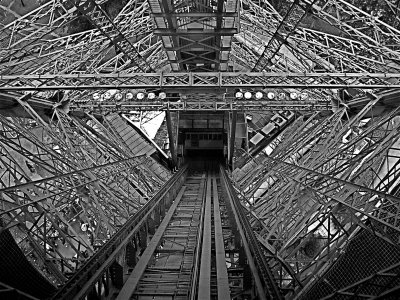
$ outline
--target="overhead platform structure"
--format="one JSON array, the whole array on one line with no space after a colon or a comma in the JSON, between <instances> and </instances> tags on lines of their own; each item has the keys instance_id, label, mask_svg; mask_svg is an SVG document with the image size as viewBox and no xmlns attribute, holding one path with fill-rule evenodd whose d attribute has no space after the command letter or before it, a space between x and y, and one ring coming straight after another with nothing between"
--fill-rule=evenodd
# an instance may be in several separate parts
<instances>
[{"instance_id":1,"label":"overhead platform structure","mask_svg":"<svg viewBox=\"0 0 400 300\"><path fill-rule=\"evenodd\" d=\"M218 0L214 2L208 1L194 1L193 3L179 2L175 3L163 0L151 0L149 3L151 14L153 18L155 26L153 32L155 35L160 36L172 71L228 71L228 58L231 47L231 40L233 35L238 33L239 19L239 0L230 0L226 1Z\"/></svg>"},{"instance_id":2,"label":"overhead platform structure","mask_svg":"<svg viewBox=\"0 0 400 300\"><path fill-rule=\"evenodd\" d=\"M55 299L228 299L397 299L400 285L400 173L400 91L400 10L394 1L350 0L225 1L103 0L65 0L25 1L3 0L0 6L0 263L0 298ZM157 116L165 119L155 142L147 135L145 127Z\"/></svg>"},{"instance_id":3,"label":"overhead platform structure","mask_svg":"<svg viewBox=\"0 0 400 300\"><path fill-rule=\"evenodd\" d=\"M17 90L29 91L52 90L86 90L109 89L140 89L149 88L166 90L173 89L183 90L188 89L196 89L192 92L207 90L240 88L245 89L261 89L265 88L276 89L302 88L313 89L337 89L344 88L367 89L380 89L389 88L396 89L400 87L399 81L400 75L396 73L349 73L339 72L335 73L321 72L183 72L164 73L123 73L101 74L63 74L55 75L51 74L37 75L0 75L0 90L8 91Z\"/></svg>"}]
</instances>

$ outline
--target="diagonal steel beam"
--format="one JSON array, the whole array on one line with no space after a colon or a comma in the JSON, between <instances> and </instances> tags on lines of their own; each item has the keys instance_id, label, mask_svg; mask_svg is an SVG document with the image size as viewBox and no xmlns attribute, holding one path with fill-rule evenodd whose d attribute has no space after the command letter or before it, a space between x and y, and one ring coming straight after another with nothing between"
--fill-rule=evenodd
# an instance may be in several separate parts
<instances>
[{"instance_id":1,"label":"diagonal steel beam","mask_svg":"<svg viewBox=\"0 0 400 300\"><path fill-rule=\"evenodd\" d=\"M261 71L272 64L275 57L281 48L283 44L285 44L288 38L293 34L309 11L312 6L317 0L307 1L309 0L295 0L291 6L275 32L272 37L269 41L262 54L258 60L253 68L253 71Z\"/></svg>"},{"instance_id":2,"label":"diagonal steel beam","mask_svg":"<svg viewBox=\"0 0 400 300\"><path fill-rule=\"evenodd\" d=\"M96 26L98 30L110 40L115 46L119 50L123 52L126 57L130 60L130 63L137 66L138 70L145 71L152 71L151 65L150 67L147 62L136 49L129 40L128 40L106 12L97 4L95 0L87 0L85 3L80 0L67 0L74 5L81 14L87 16L90 21Z\"/></svg>"}]
</instances>

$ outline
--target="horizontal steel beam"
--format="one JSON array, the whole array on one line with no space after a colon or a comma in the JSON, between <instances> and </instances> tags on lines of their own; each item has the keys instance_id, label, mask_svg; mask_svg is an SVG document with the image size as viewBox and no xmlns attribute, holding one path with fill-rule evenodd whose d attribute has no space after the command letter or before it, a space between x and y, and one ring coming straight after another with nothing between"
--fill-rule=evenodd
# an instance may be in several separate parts
<instances>
[{"instance_id":1,"label":"horizontal steel beam","mask_svg":"<svg viewBox=\"0 0 400 300\"><path fill-rule=\"evenodd\" d=\"M205 45L198 43L199 44L194 43L192 44L191 44L179 46L164 47L165 50L168 51L172 51L187 50L185 49L192 50L197 46L199 50L200 49L212 49L218 51L230 51L231 49L231 47L223 47L212 45Z\"/></svg>"},{"instance_id":2,"label":"horizontal steel beam","mask_svg":"<svg viewBox=\"0 0 400 300\"><path fill-rule=\"evenodd\" d=\"M31 94L29 98L21 99L23 101L29 103L32 107L39 108L53 108L55 103L54 102L44 98L36 97L32 95ZM20 99L23 95L14 92L10 93L5 93L0 92L0 100L2 103L4 108L8 103L11 106L15 106L17 102L17 99Z\"/></svg>"},{"instance_id":3,"label":"horizontal steel beam","mask_svg":"<svg viewBox=\"0 0 400 300\"><path fill-rule=\"evenodd\" d=\"M277 72L273 73L257 72L200 72L196 73L136 73L122 74L118 73L110 74L73 74L47 75L0 75L0 91L17 91L28 90L32 91L43 90L66 90L133 89L137 88L160 89L189 89L194 91L198 89L211 89L232 90L238 88L250 89L275 88L325 89L353 88L362 89L377 89L381 88L394 89L400 89L400 73L297 73Z\"/></svg>"},{"instance_id":4,"label":"horizontal steel beam","mask_svg":"<svg viewBox=\"0 0 400 300\"><path fill-rule=\"evenodd\" d=\"M210 36L211 35L220 36L231 35L231 36L239 32L238 31L237 29L219 28L221 29L195 29L191 30L181 29L156 29L152 31L156 35L169 36L200 35Z\"/></svg>"},{"instance_id":5,"label":"horizontal steel beam","mask_svg":"<svg viewBox=\"0 0 400 300\"><path fill-rule=\"evenodd\" d=\"M239 13L237 12L224 12L220 13L216 12L181 12L177 13L152 13L151 16L154 17L165 17L163 18L170 17L178 17L204 18L225 17L239 17Z\"/></svg>"},{"instance_id":6,"label":"horizontal steel beam","mask_svg":"<svg viewBox=\"0 0 400 300\"><path fill-rule=\"evenodd\" d=\"M119 103L113 102L92 102L80 103L71 103L70 108L71 111L86 111L96 113L115 112L128 113L132 111L210 111L264 111L268 110L272 111L281 110L304 111L325 111L333 109L330 101L232 101L222 102L209 101L205 102L195 101L188 101L172 102L168 101L146 102L123 102Z\"/></svg>"}]
</instances>

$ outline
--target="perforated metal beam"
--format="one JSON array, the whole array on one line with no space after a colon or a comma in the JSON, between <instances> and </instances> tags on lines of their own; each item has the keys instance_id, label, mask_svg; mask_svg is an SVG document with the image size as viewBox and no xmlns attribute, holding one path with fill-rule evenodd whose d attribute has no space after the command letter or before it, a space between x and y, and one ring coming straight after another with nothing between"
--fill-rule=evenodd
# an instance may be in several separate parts
<instances>
[{"instance_id":1,"label":"perforated metal beam","mask_svg":"<svg viewBox=\"0 0 400 300\"><path fill-rule=\"evenodd\" d=\"M300 73L278 72L270 73L262 72L200 72L194 73L151 73L77 74L43 75L0 75L0 90L6 91L37 90L56 90L117 89L147 88L166 89L170 88L193 89L202 89L267 88L334 89L344 88L373 89L383 88L388 89L400 88L400 73ZM326 83L329 79L333 83Z\"/></svg>"},{"instance_id":2,"label":"perforated metal beam","mask_svg":"<svg viewBox=\"0 0 400 300\"><path fill-rule=\"evenodd\" d=\"M72 111L83 111L101 114L109 112L120 112L128 114L134 111L220 111L272 111L281 110L304 111L328 111L333 109L332 104L328 101L323 100L319 101L237 101L233 100L221 101L182 101L178 102L168 101L142 102L123 102L119 103L113 102L95 102L73 103L68 107Z\"/></svg>"}]
</instances>

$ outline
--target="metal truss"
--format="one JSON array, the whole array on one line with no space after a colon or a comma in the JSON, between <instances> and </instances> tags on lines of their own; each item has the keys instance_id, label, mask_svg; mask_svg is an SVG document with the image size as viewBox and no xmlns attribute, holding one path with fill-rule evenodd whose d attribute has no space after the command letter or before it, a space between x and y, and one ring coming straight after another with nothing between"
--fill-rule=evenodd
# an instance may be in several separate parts
<instances>
[{"instance_id":1,"label":"metal truss","mask_svg":"<svg viewBox=\"0 0 400 300\"><path fill-rule=\"evenodd\" d=\"M399 88L398 78L400 77L399 73L291 73L287 72L267 73L227 72L201 72L197 73L141 73L91 74L37 75L0 75L0 90L7 91L29 90L33 91L46 90L125 89L166 89L170 88L189 89L216 89L251 88L255 89L272 88L326 89L353 88L364 89ZM330 80L334 83L324 83ZM335 83L339 80L343 83Z\"/></svg>"},{"instance_id":2,"label":"metal truss","mask_svg":"<svg viewBox=\"0 0 400 300\"><path fill-rule=\"evenodd\" d=\"M100 31L102 35L107 37L119 51L123 52L126 58L130 60L129 64L135 65L138 69L138 71L142 71L151 70L151 68L143 58L131 42L127 38L123 33L118 26L124 25L123 21L122 23L117 25L98 3L93 0L87 0L83 2L80 0L69 0L70 3L74 5L81 14L88 17L88 18L96 27Z\"/></svg>"},{"instance_id":3,"label":"metal truss","mask_svg":"<svg viewBox=\"0 0 400 300\"><path fill-rule=\"evenodd\" d=\"M132 260L136 262L136 257L132 259L132 254L136 256L135 252L145 247L150 224L160 223L162 218L165 214L166 209L170 206L182 185L185 179L187 168L185 167L168 180L167 184L160 188L154 196L148 202L143 204L136 214L132 215L120 228L117 232L100 247L98 251L87 260L84 264L57 292L53 297L55 299L70 299L75 296L79 297L83 297L92 291L94 284L104 285L103 277L109 276L112 266L115 262L132 266Z\"/></svg>"},{"instance_id":4,"label":"metal truss","mask_svg":"<svg viewBox=\"0 0 400 300\"><path fill-rule=\"evenodd\" d=\"M318 2L314 5L313 13L317 14L322 18L329 21L336 20L332 24L343 30L353 30L353 40L347 38L340 41L339 37L311 30L306 30L300 26L299 22L304 16L304 8L302 14L296 14L296 10L306 5L311 5L311 1L297 1L293 5L288 14L284 19L268 4L263 2L263 8L247 1L248 8L244 10L242 19L258 23L264 28L271 27L272 31L285 36L286 46L293 45L290 49L296 55L295 48L302 49L298 55L314 60L319 56L319 66L332 66L329 57L338 56L339 64L335 67L337 71L372 71L365 68L373 57L378 57L393 50L386 48L381 51L375 48L368 56L357 51L361 48L361 42L371 48L370 40L360 41L360 36L374 40L377 47L381 47L382 43L378 45L376 41L382 41L388 29L396 30L378 19L374 22L368 23L368 15L344 1L339 1L338 4L327 1L321 9ZM10 73L18 73L18 65L22 67L19 72L49 72L54 73L73 72L84 64L87 73L88 64L83 62L88 61L88 55L94 51L99 54L93 56L93 63L100 61L99 55L105 56L104 51L99 51L101 45L99 41L107 41L107 32L100 34L95 31L68 35L57 40L46 40L50 37L57 35L53 32L57 26L67 26L76 16L76 9L56 1L48 3L6 27L9 31L4 37L3 44L7 45L3 52L7 55L2 61L8 61L10 66L16 69ZM104 12L101 19L97 18L92 10L90 16L93 23L108 20L109 26L101 27L112 30L118 30L130 40L134 33L136 41L139 36L149 34L153 29L143 25L151 23L144 13L149 6L144 2L129 1L114 20L106 19ZM381 34L365 32L354 31L354 22L350 25L345 22L350 14L357 15L357 24L361 24L360 29L372 26L363 26L373 24L373 30ZM30 53L38 53L38 57L32 57L26 60L14 59L10 56L10 49L14 53L24 53L24 57L30 57ZM50 16L49 24L33 23L45 17ZM385 61L377 61L381 67L373 69L382 72ZM49 70L40 64L48 65L49 59L54 63ZM21 32L27 32L23 40L17 38ZM38 67L36 71L30 67L35 60ZM96 3L98 9L94 11L101 13L102 8ZM75 56L69 58L65 55L66 51ZM124 68L131 69L124 62L120 61ZM279 52L275 50L274 57L282 56ZM337 11L335 15L330 12L334 6ZM353 60L358 57L363 59L358 63ZM343 65L355 67L353 68L343 69ZM269 43L273 43L277 40L272 37ZM347 57L352 57L352 60L342 61ZM344 16L339 19L335 20L336 15ZM328 58L322 58L327 56L325 51L329 51ZM397 68L392 63L389 68ZM148 29L137 32L141 28ZM47 59L37 59L42 56ZM397 36L394 31L392 36ZM328 40L330 45L325 45ZM24 31L20 30L23 25ZM98 42L91 41L93 38ZM83 63L77 64L78 60ZM107 68L112 67L109 63ZM36 48L40 45L40 50ZM119 55L115 57L123 58ZM297 42L293 44L296 38ZM150 63L154 68L154 64Z\"/></svg>"},{"instance_id":5,"label":"metal truss","mask_svg":"<svg viewBox=\"0 0 400 300\"><path fill-rule=\"evenodd\" d=\"M365 34L361 34L353 29L353 34L348 36L346 27L351 27L354 23L345 23L351 14L344 8L338 9L347 16L342 17L339 12L332 13L332 8L337 6L335 1L322 2L327 7L325 15L321 16L321 10L318 6L319 1L295 1L283 21L275 14L270 14L270 18L275 18L274 22L279 22L279 28L275 28L274 34L270 34L271 30L262 30L275 23L270 21L264 21L258 12L250 16L250 24L257 23L263 24L256 30L270 41L256 44L255 48L263 51L257 62L259 68L262 61L264 66L269 65L268 71L272 71L280 61L297 61L297 64L302 64L304 69L301 71L308 72L318 69L322 69L331 72L389 72L394 73L398 67L396 58L392 55L388 55L392 50L380 44L367 42L365 38L360 40L360 36L368 38ZM313 12L321 17L320 27L304 28L301 21L307 12L310 8L313 3ZM336 31L343 31L343 37L321 31L321 27L332 19L337 21L331 25L337 27ZM368 18L364 12L358 19L358 24L363 23L363 28L372 28L370 23L364 24ZM381 28L385 26L390 30L396 30L379 20ZM375 39L377 35L369 29L370 39ZM327 82L344 83L339 78ZM249 14L244 14L243 19L249 18ZM290 68L290 64L285 63L286 69ZM340 1L340 5L344 5L345 1ZM247 40L252 41L253 37ZM265 44L265 48L260 45Z\"/></svg>"},{"instance_id":6,"label":"metal truss","mask_svg":"<svg viewBox=\"0 0 400 300\"><path fill-rule=\"evenodd\" d=\"M256 31L257 35L253 34L254 26L250 24L246 25L242 23L241 27L244 29L240 35L236 35L234 41L231 56L232 60L242 66L246 66L249 70L256 62L265 47L265 42L259 37L267 36L271 33L257 27ZM272 72L278 73L295 72L306 72L313 69L313 66L308 63L310 61L309 57L302 56L297 59L290 58L286 55L279 52L274 56L274 63L268 68ZM313 98L322 98L326 97L331 98L337 98L337 94L333 91L328 89L313 90L309 88L308 92L312 95ZM281 77L282 82L286 82L291 84L295 83L304 84L312 83L312 80L306 81L288 77ZM318 79L323 83L329 85L335 83L343 84L343 82L339 80L334 80L322 77ZM275 87L275 89L278 93L283 92L294 91L294 89L283 86L283 88ZM283 46L286 52L297 49L297 47L291 47L290 50ZM260 28L266 28L266 23ZM301 88L297 88L297 92L301 91Z\"/></svg>"},{"instance_id":7,"label":"metal truss","mask_svg":"<svg viewBox=\"0 0 400 300\"><path fill-rule=\"evenodd\" d=\"M389 59L398 60L399 54L399 50L396 44L399 40L399 29L395 28L389 24L381 20L379 16L373 16L369 13L363 11L359 8L343 0L337 1L318 1L314 8L313 13L322 18L334 26L339 28L353 39L371 47L378 47L383 50L375 52L383 55Z\"/></svg>"},{"instance_id":8,"label":"metal truss","mask_svg":"<svg viewBox=\"0 0 400 300\"><path fill-rule=\"evenodd\" d=\"M2 221L1 230L9 229L22 250L37 269L41 272L54 284L64 283L69 275L82 265L90 254L107 241L132 215L136 213L170 176L154 161L145 155L136 155L117 132L121 128L116 128L107 120L100 121L89 115L82 119L70 117L63 111L56 109L47 123L26 101L18 100L30 118L20 117L0 117L1 131L1 151L0 162L2 169L1 175L2 207L0 214Z\"/></svg>"},{"instance_id":9,"label":"metal truss","mask_svg":"<svg viewBox=\"0 0 400 300\"><path fill-rule=\"evenodd\" d=\"M392 194L397 183L399 156L398 150L399 130L397 109L374 117L373 109L380 99L374 99L356 115L350 118L343 108L329 117L323 117L319 112L306 119L298 119L274 141L274 149L270 157L261 154L242 168L235 170L232 174L244 204L250 207L249 215L254 229L270 254L277 261L276 270L297 279L299 283L294 289L298 291L313 278L330 266L357 228L363 228L393 244L398 244L400 232L398 197ZM285 284L290 285L294 281L290 281Z\"/></svg>"},{"instance_id":10,"label":"metal truss","mask_svg":"<svg viewBox=\"0 0 400 300\"><path fill-rule=\"evenodd\" d=\"M296 42L292 45L300 44L307 49L317 57L328 57L328 62L334 66L335 70L342 72L396 72L399 68L398 63L390 63L386 57L378 52L388 53L378 47L371 45L366 49L366 45L356 40L352 40L345 37L339 37L331 34L325 33L310 29L303 29L301 34L292 38Z\"/></svg>"},{"instance_id":11,"label":"metal truss","mask_svg":"<svg viewBox=\"0 0 400 300\"><path fill-rule=\"evenodd\" d=\"M265 167L271 167L273 174L279 174L281 178L290 179L313 192L318 193L314 196L322 196L321 202L324 197L326 202L333 201L341 204L350 210L359 218L361 223L362 216L366 216L378 222L383 226L387 228L382 231L387 232L389 228L400 231L400 225L398 220L399 216L399 208L398 206L399 198L347 181L339 179L298 166L270 158L266 160L273 164ZM280 165L276 168L274 165Z\"/></svg>"},{"instance_id":12,"label":"metal truss","mask_svg":"<svg viewBox=\"0 0 400 300\"><path fill-rule=\"evenodd\" d=\"M348 37L343 37L328 33L322 32L317 29L300 28L288 39L287 44L290 50L300 61L306 59L314 64L308 66L308 70L317 69L323 69L332 72L395 72L399 67L395 60L390 61L386 54L387 50L375 45L367 45L356 39L352 39Z\"/></svg>"},{"instance_id":13,"label":"metal truss","mask_svg":"<svg viewBox=\"0 0 400 300\"><path fill-rule=\"evenodd\" d=\"M37 300L38 298L32 296L17 289L16 289L13 287L3 283L0 283L0 295L3 297L9 297L7 298L14 297L23 297L30 300Z\"/></svg>"},{"instance_id":14,"label":"metal truss","mask_svg":"<svg viewBox=\"0 0 400 300\"><path fill-rule=\"evenodd\" d=\"M0 41L1 45L1 70L4 74L8 68L13 68L13 62L21 61L24 56L28 56L32 53L42 53L42 51L38 51L34 48L40 48L42 43L49 37L60 37L55 32L57 27L62 27L70 22L74 19L74 9L69 10L64 8L60 1L55 2L47 2L35 10L13 22L3 28ZM48 22L42 23L38 20L42 20L49 16Z\"/></svg>"},{"instance_id":15,"label":"metal truss","mask_svg":"<svg viewBox=\"0 0 400 300\"><path fill-rule=\"evenodd\" d=\"M268 25L264 24L254 31L254 27L253 22L258 22L253 18L248 18L253 21L247 23L241 22L242 32L234 36L233 50L231 54L232 59L239 64L250 69L258 60L267 47L263 39L271 34L264 29ZM300 73L306 73L313 68L306 62L309 60L302 58L296 59L293 57L291 58L279 51L274 57L274 63L268 67L270 73L285 73L289 72ZM334 92L330 90L309 90L310 94L317 98L326 97L330 97L337 98ZM282 77L283 82L292 83L312 83L312 80L306 81L288 77ZM327 85L336 82L344 83L340 81L321 77L319 80ZM291 89L280 89L276 88L277 91L284 92ZM285 46L281 46L286 52L291 51Z\"/></svg>"},{"instance_id":16,"label":"metal truss","mask_svg":"<svg viewBox=\"0 0 400 300\"><path fill-rule=\"evenodd\" d=\"M135 70L124 57L123 48L126 43L112 38L116 31L131 41L135 48L133 52L148 61L150 68L155 69L165 66L168 58L161 48L161 40L152 34L152 27L147 11L149 7L146 1L142 2L129 1L113 20L109 17L99 3L85 2L82 7L89 5L85 12L90 18L92 23L100 25L102 29L67 35L54 40L56 26L66 26L76 18L77 12L76 7L55 1L53 5L47 4L7 26L10 33L4 39L16 36L23 23L26 32L34 32L26 37L26 43L3 40L7 47L4 51L6 55L3 61L14 69L2 72L2 74L31 73L78 73L121 72L135 72ZM245 2L246 6L240 16L245 29L246 22L259 24L264 39L269 37L272 44L278 40L273 36L285 35L285 43L283 47L293 54L297 59L284 54L280 51L275 51L273 71L310 72L317 66L329 71L364 72L373 72L392 71L396 69L396 64L389 64L389 69L381 67L387 65L385 59L377 59L378 67L366 68L375 57L384 57L378 53L386 53L387 48L365 55L357 49L366 49L358 39L341 38L321 32L302 28L300 20L304 17L304 7L311 5L311 1L296 1L284 19L275 11L269 3L263 3L262 7L250 2ZM381 88L396 87L397 80L389 78L362 78L358 81L349 82L338 77L327 77L321 76L318 82L335 88L332 84L337 84L336 88ZM237 46L230 56L241 65L246 65L246 58L250 52L254 52L254 47L258 47L253 64L268 47L266 42L260 41L247 30L247 35L240 34L248 44L241 51ZM315 81L311 79L288 77L281 76L282 80L273 83L281 84L285 89L296 88L312 88ZM40 24L33 24L34 20L40 20L46 16L51 16L47 28ZM324 91L315 91L316 95L335 97L335 94ZM25 53L23 59L8 57L9 53ZM77 99L87 93L81 92L70 93L70 98ZM122 49L120 54L115 52L114 47ZM383 29L384 24L380 20L379 24ZM326 14L320 18L329 19ZM150 80L146 85L153 86ZM348 5L342 0L341 5ZM296 13L299 8L303 13ZM108 25L104 26L105 21Z\"/></svg>"},{"instance_id":17,"label":"metal truss","mask_svg":"<svg viewBox=\"0 0 400 300\"><path fill-rule=\"evenodd\" d=\"M105 1L67 1L53 0L2 28L0 35L0 91L18 91L69 90L70 106L63 106L38 97L27 101L23 98L16 99L23 111L20 116L0 117L1 217L4 225L0 230L8 229L31 262L55 284L62 284L94 253L101 258L101 277L111 263L106 256L113 249L112 259L123 257L123 247L112 249L123 240L127 244L129 239L114 235L121 226L134 224L138 219L127 223L171 175L151 158L137 155L110 116L115 112L155 110L186 111L331 110L329 97L336 97L337 89L373 90L399 88L399 41L398 16L384 21L343 0L295 0L285 17L280 16L268 2L245 1L240 16L241 32L230 38L235 32L229 23L225 30L221 21L236 18L236 14L221 10L222 1L217 1L217 14L206 11L178 11L176 15L153 11L152 17L148 1L128 1L116 16L110 16L103 5ZM318 112L299 118L269 145L274 149L270 157L261 154L232 174L251 225L270 260L269 264L281 287L294 295L330 266L355 233L362 228L398 246L400 234L398 186L400 156L399 152L400 124L397 110L376 111L379 99L361 102L364 107L357 115L342 108L330 116ZM133 102L91 102L90 91L150 89L218 94L236 89L270 89L275 91L308 90L310 97L304 102L229 101ZM212 28L214 36L198 40L181 32L153 25L151 18L172 23L174 18L183 22L183 26L194 23L201 24L206 31ZM384 279L399 280L397 265L342 290L339 294L356 294L362 287ZM203 64L216 64L215 70L230 69L235 62L240 72L169 73L168 62L174 70L182 69L173 64ZM68 32L68 27L81 17L86 15L95 27L81 32ZM94 259L77 276L83 283L90 272L98 271ZM175 41L182 38L192 49L178 43L166 44L165 38ZM314 27L307 23L311 13L318 21ZM196 56L192 50L200 45L206 51ZM39 113L36 105L52 110ZM93 276L89 285L103 280ZM385 1L392 11L398 12L397 8ZM269 73L245 72L253 69ZM230 42L220 39L223 32ZM181 58L186 50L190 58ZM137 73L150 70L161 73ZM147 219L138 213L143 224ZM109 248L96 252L102 245ZM68 114L67 109L81 114Z\"/></svg>"},{"instance_id":18,"label":"metal truss","mask_svg":"<svg viewBox=\"0 0 400 300\"><path fill-rule=\"evenodd\" d=\"M316 1L316 0L311 1L295 0L289 9L289 10L280 23L276 31L266 45L263 52L257 61L253 68L253 71L261 71L265 69L274 63L272 59L277 55L279 51L282 46L290 36L297 28L312 6Z\"/></svg>"},{"instance_id":19,"label":"metal truss","mask_svg":"<svg viewBox=\"0 0 400 300\"><path fill-rule=\"evenodd\" d=\"M368 277L353 284L337 291L336 292L325 297L322 299L334 299L341 296L349 297L356 296L365 298L384 299L393 296L395 297L398 293L400 288L400 264L397 263Z\"/></svg>"},{"instance_id":20,"label":"metal truss","mask_svg":"<svg viewBox=\"0 0 400 300\"><path fill-rule=\"evenodd\" d=\"M164 1L154 1L150 2L150 8L155 25L154 33L160 36L163 42L164 48L173 71L180 71L187 70L192 71L197 69L210 70L219 70L226 71L228 68L228 58L232 35L237 33L238 7L237 1L233 0L225 4L218 0L215 6L203 4L189 6L169 4Z\"/></svg>"},{"instance_id":21,"label":"metal truss","mask_svg":"<svg viewBox=\"0 0 400 300\"><path fill-rule=\"evenodd\" d=\"M277 111L282 110L303 111L307 112L314 111L332 111L332 106L330 102L325 100L317 101L241 101L229 100L221 102L217 101L209 101L181 101L177 102L167 101L141 102L96 102L92 101L84 102L75 102L68 106L70 111L84 111L89 112L92 114L104 114L110 112L120 112L128 114L139 111L251 111Z\"/></svg>"},{"instance_id":22,"label":"metal truss","mask_svg":"<svg viewBox=\"0 0 400 300\"><path fill-rule=\"evenodd\" d=\"M266 31L274 32L278 27L282 20L282 18L278 12L274 8L269 1L262 1L260 5L255 4L253 1L243 0L243 4L241 11L241 26L244 21L250 22L251 24L255 24L255 31L262 29Z\"/></svg>"},{"instance_id":23,"label":"metal truss","mask_svg":"<svg viewBox=\"0 0 400 300\"><path fill-rule=\"evenodd\" d=\"M251 227L248 219L242 208L239 200L232 186L229 182L224 170L221 167L220 171L221 175L223 189L226 194L233 211L234 217L237 224L240 224L239 228L240 234L245 245L245 251L251 253L250 255L246 253L249 256L253 256L254 262L256 262L257 266L254 265L253 268L257 268L263 279L263 284L256 281L257 289L262 290L262 288L258 285L265 285L265 293L259 293L261 294L265 294L274 299L282 299L282 294L277 285L273 275L261 250L255 235Z\"/></svg>"},{"instance_id":24,"label":"metal truss","mask_svg":"<svg viewBox=\"0 0 400 300\"><path fill-rule=\"evenodd\" d=\"M3 74L50 73L66 73L88 71L99 71L105 68L110 71L110 68L118 70L130 68L129 63L123 60L123 54L116 54L115 49L123 49L129 46L133 53L139 53L138 58L146 56L148 63L157 63L146 54L148 47L143 39L151 34L152 29L149 15L146 16L147 2L129 1L113 20L101 8L98 3L90 9L84 12L90 15L91 22L101 27L97 30L85 30L81 32L64 34L76 21L83 17L78 15L76 7L60 1L53 1L46 4L16 21L7 25L5 29L9 34L3 36L2 42L4 46L1 57L0 69ZM154 51L153 46L158 38L154 37L151 41L150 48ZM103 67L98 65L106 60L112 60ZM132 41L123 43L121 36ZM49 18L47 25L40 20ZM83 3L81 10L89 3ZM52 35L53 31L62 32ZM27 36L21 39L21 34ZM105 21L108 26L103 26Z\"/></svg>"},{"instance_id":25,"label":"metal truss","mask_svg":"<svg viewBox=\"0 0 400 300\"><path fill-rule=\"evenodd\" d=\"M315 16L321 17L322 22L327 22L342 32L341 37L337 34L330 34L318 28L298 28L291 37L289 44L294 40L296 46L302 50L304 56L311 52L314 58L318 57L322 58L334 65L336 70L342 72L362 71L381 72L383 71L388 72L398 69L398 54L393 46L396 43L391 39L395 39L398 34L398 30L387 24L375 17L346 2L347 1L314 1L312 12ZM320 67L324 65L320 63Z\"/></svg>"}]
</instances>

